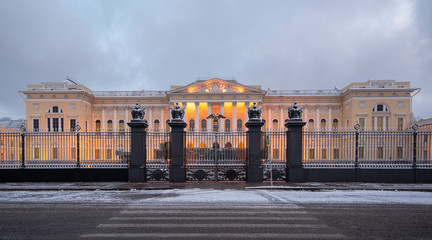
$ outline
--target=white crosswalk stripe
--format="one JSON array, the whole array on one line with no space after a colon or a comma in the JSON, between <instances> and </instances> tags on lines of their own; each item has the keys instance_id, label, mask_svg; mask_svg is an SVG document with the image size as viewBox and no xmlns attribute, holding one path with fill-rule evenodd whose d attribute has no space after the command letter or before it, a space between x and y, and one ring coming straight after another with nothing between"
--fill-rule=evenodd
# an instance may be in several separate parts
<instances>
[{"instance_id":1,"label":"white crosswalk stripe","mask_svg":"<svg viewBox=\"0 0 432 240\"><path fill-rule=\"evenodd\" d=\"M199 239L213 239L346 239L347 237L318 219L311 214L294 204L216 204L194 203L168 204L148 203L146 204L127 206L115 216L100 224L91 232L81 235L81 238L94 239Z\"/></svg>"}]
</instances>

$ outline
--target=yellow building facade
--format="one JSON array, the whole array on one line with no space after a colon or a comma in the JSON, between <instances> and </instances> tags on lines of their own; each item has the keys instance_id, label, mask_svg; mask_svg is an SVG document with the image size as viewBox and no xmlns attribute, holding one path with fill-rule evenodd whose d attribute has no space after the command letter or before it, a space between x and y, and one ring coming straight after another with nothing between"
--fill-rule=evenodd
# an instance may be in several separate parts
<instances>
[{"instance_id":1,"label":"yellow building facade","mask_svg":"<svg viewBox=\"0 0 432 240\"><path fill-rule=\"evenodd\" d=\"M307 122L306 128L318 130L338 130L347 129L352 130L355 124L359 123L363 129L374 130L402 130L408 128L411 121L412 98L420 89L411 87L409 82L397 82L393 80L370 80L366 82L353 83L342 89L324 90L263 90L261 86L245 85L234 80L214 78L203 80L198 80L186 86L171 86L171 90L163 91L93 91L82 85L67 81L61 82L45 82L35 85L28 85L26 90L19 92L25 95L26 107L26 119L28 131L35 131L64 132L74 130L75 126L79 124L82 131L124 131L127 127L126 123L130 121L130 107L139 102L145 109L145 118L148 122L150 131L169 131L166 121L170 119L170 107L177 103L185 107L185 120L188 124L187 131L212 131L211 120L205 118L212 113L222 113L226 118L220 121L220 129L224 131L246 131L244 124L248 121L247 107L256 102L262 109L262 118L266 120L265 129L280 130L284 129L284 121L288 119L287 108L296 102L303 108L302 120Z\"/></svg>"}]
</instances>

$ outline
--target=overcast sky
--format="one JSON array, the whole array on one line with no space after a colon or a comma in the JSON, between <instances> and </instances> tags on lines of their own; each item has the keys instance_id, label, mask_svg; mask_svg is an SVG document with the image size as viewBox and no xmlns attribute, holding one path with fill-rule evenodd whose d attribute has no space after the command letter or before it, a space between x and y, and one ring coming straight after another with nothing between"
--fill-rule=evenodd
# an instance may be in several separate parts
<instances>
[{"instance_id":1,"label":"overcast sky","mask_svg":"<svg viewBox=\"0 0 432 240\"><path fill-rule=\"evenodd\" d=\"M43 81L62 81L68 76L94 90L168 90L170 85L186 85L201 77L235 77L238 82L250 85L262 85L263 89L332 89L336 86L342 88L353 82L364 82L370 79L393 79L399 81L410 81L412 86L422 88L421 92L414 97L413 110L415 117L432 118L432 51L432 1L336 0L305 1L245 0L187 0L91 1L0 0L0 74L2 86L0 90L0 117L24 118L24 102L16 91L25 89L27 84L37 84Z\"/></svg>"}]
</instances>

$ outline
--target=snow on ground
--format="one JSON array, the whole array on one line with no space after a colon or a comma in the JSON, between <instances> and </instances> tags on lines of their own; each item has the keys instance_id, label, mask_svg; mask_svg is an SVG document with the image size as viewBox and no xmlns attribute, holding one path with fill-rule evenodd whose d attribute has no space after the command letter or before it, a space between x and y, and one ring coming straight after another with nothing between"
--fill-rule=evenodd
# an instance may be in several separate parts
<instances>
[{"instance_id":1,"label":"snow on ground","mask_svg":"<svg viewBox=\"0 0 432 240\"><path fill-rule=\"evenodd\" d=\"M84 191L80 190L76 191L0 191L0 202L43 202L47 203L52 202L93 203L134 203L157 202L197 202L220 203L228 202L245 203L267 203L271 202L288 203L351 203L374 204L421 204L432 205L432 192L398 191L354 190L309 191L263 190L239 190L227 189L223 190L205 189L197 189L144 190L114 191Z\"/></svg>"}]
</instances>

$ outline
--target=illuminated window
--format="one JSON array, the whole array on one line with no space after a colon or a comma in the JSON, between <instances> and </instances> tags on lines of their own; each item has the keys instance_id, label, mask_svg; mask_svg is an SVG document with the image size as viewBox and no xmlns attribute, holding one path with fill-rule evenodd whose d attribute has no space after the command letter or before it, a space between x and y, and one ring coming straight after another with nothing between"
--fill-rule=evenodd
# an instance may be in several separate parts
<instances>
[{"instance_id":1,"label":"illuminated window","mask_svg":"<svg viewBox=\"0 0 432 240\"><path fill-rule=\"evenodd\" d=\"M201 131L207 131L207 120L206 119L202 119L201 122Z\"/></svg>"},{"instance_id":2,"label":"illuminated window","mask_svg":"<svg viewBox=\"0 0 432 240\"><path fill-rule=\"evenodd\" d=\"M98 160L100 159L100 149L95 149L95 159Z\"/></svg>"},{"instance_id":3,"label":"illuminated window","mask_svg":"<svg viewBox=\"0 0 432 240\"><path fill-rule=\"evenodd\" d=\"M278 128L278 120L276 119L275 118L272 122L272 128L273 130L277 130Z\"/></svg>"},{"instance_id":4,"label":"illuminated window","mask_svg":"<svg viewBox=\"0 0 432 240\"><path fill-rule=\"evenodd\" d=\"M238 119L237 122L237 131L242 131L243 129L243 124L241 119Z\"/></svg>"},{"instance_id":5,"label":"illuminated window","mask_svg":"<svg viewBox=\"0 0 432 240\"><path fill-rule=\"evenodd\" d=\"M326 129L326 120L325 119L321 119L321 123L320 127L322 131L325 131Z\"/></svg>"},{"instance_id":6,"label":"illuminated window","mask_svg":"<svg viewBox=\"0 0 432 240\"><path fill-rule=\"evenodd\" d=\"M339 153L339 149L335 148L334 150L333 148L333 158L335 159L339 159L340 157Z\"/></svg>"},{"instance_id":7,"label":"illuminated window","mask_svg":"<svg viewBox=\"0 0 432 240\"><path fill-rule=\"evenodd\" d=\"M101 130L101 121L100 120L96 120L95 124L96 122L96 132L100 132Z\"/></svg>"},{"instance_id":8,"label":"illuminated window","mask_svg":"<svg viewBox=\"0 0 432 240\"><path fill-rule=\"evenodd\" d=\"M112 149L106 149L106 159L111 160L112 158Z\"/></svg>"},{"instance_id":9,"label":"illuminated window","mask_svg":"<svg viewBox=\"0 0 432 240\"><path fill-rule=\"evenodd\" d=\"M71 159L76 159L76 149L77 148L73 147L71 149Z\"/></svg>"},{"instance_id":10,"label":"illuminated window","mask_svg":"<svg viewBox=\"0 0 432 240\"><path fill-rule=\"evenodd\" d=\"M404 126L404 119L402 118L398 118L397 120L398 126L398 130L403 130Z\"/></svg>"},{"instance_id":11,"label":"illuminated window","mask_svg":"<svg viewBox=\"0 0 432 240\"><path fill-rule=\"evenodd\" d=\"M309 149L309 159L315 159L315 149Z\"/></svg>"},{"instance_id":12,"label":"illuminated window","mask_svg":"<svg viewBox=\"0 0 432 240\"><path fill-rule=\"evenodd\" d=\"M377 158L379 159L383 159L383 147L378 147L377 150Z\"/></svg>"},{"instance_id":13,"label":"illuminated window","mask_svg":"<svg viewBox=\"0 0 432 240\"><path fill-rule=\"evenodd\" d=\"M314 128L314 120L313 119L309 119L308 124L308 128L309 130L313 130Z\"/></svg>"},{"instance_id":14,"label":"illuminated window","mask_svg":"<svg viewBox=\"0 0 432 240\"><path fill-rule=\"evenodd\" d=\"M333 119L333 123L332 126L334 131L337 131L338 129L338 123L339 125L338 119Z\"/></svg>"},{"instance_id":15,"label":"illuminated window","mask_svg":"<svg viewBox=\"0 0 432 240\"><path fill-rule=\"evenodd\" d=\"M160 123L158 119L154 120L154 126L153 127L154 131L159 131Z\"/></svg>"},{"instance_id":16,"label":"illuminated window","mask_svg":"<svg viewBox=\"0 0 432 240\"><path fill-rule=\"evenodd\" d=\"M202 142L200 144L200 148L207 148L207 147L206 143Z\"/></svg>"},{"instance_id":17,"label":"illuminated window","mask_svg":"<svg viewBox=\"0 0 432 240\"><path fill-rule=\"evenodd\" d=\"M125 130L125 125L124 120L119 120L119 132L124 132Z\"/></svg>"},{"instance_id":18,"label":"illuminated window","mask_svg":"<svg viewBox=\"0 0 432 240\"><path fill-rule=\"evenodd\" d=\"M231 121L228 119L226 119L225 122L225 131L227 132L231 131Z\"/></svg>"},{"instance_id":19,"label":"illuminated window","mask_svg":"<svg viewBox=\"0 0 432 240\"><path fill-rule=\"evenodd\" d=\"M195 129L195 122L192 118L189 122L189 127L190 131L194 131Z\"/></svg>"},{"instance_id":20,"label":"illuminated window","mask_svg":"<svg viewBox=\"0 0 432 240\"><path fill-rule=\"evenodd\" d=\"M112 132L113 130L113 124L112 120L108 120L107 123L108 132Z\"/></svg>"},{"instance_id":21,"label":"illuminated window","mask_svg":"<svg viewBox=\"0 0 432 240\"><path fill-rule=\"evenodd\" d=\"M241 142L238 144L238 148L244 148L244 144L245 143Z\"/></svg>"},{"instance_id":22,"label":"illuminated window","mask_svg":"<svg viewBox=\"0 0 432 240\"><path fill-rule=\"evenodd\" d=\"M193 148L194 146L192 142L189 142L187 145L188 148Z\"/></svg>"}]
</instances>

